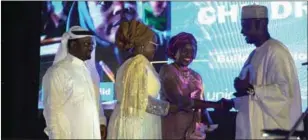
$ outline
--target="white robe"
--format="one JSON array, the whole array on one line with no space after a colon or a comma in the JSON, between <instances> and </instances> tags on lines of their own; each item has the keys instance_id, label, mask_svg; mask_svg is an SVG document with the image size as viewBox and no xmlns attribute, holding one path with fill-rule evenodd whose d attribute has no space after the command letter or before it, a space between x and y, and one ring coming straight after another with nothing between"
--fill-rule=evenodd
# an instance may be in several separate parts
<instances>
[{"instance_id":1,"label":"white robe","mask_svg":"<svg viewBox=\"0 0 308 140\"><path fill-rule=\"evenodd\" d=\"M94 85L90 74L84 62L81 60L69 54L64 58L64 59L51 67L47 71L43 79L44 103L44 112L43 112L46 122L47 128L46 126L45 132L49 137L51 139L101 139L100 128L100 124L106 124L106 119L103 113L100 109L99 97L98 86Z\"/></svg>"},{"instance_id":2,"label":"white robe","mask_svg":"<svg viewBox=\"0 0 308 140\"><path fill-rule=\"evenodd\" d=\"M236 139L262 139L262 129L283 129L290 130L300 116L302 108L301 105L301 99L299 81L295 65L290 53L286 47L280 42L274 39L270 39L261 46L255 49L246 62L239 77L244 78L249 71L250 75L250 82L254 87L255 95L246 96L234 99L235 107L238 111L236 119ZM303 125L301 125L299 129L303 130Z\"/></svg>"}]
</instances>

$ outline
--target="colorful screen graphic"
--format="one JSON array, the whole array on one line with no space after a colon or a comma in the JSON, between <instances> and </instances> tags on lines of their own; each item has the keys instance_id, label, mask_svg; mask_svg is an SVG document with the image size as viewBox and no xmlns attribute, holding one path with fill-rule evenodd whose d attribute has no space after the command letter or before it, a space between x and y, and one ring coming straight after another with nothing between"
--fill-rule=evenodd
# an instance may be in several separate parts
<instances>
[{"instance_id":1,"label":"colorful screen graphic","mask_svg":"<svg viewBox=\"0 0 308 140\"><path fill-rule=\"evenodd\" d=\"M47 1L43 3L42 19L41 36L41 52L40 50L41 60L40 81L41 81L47 69L52 65L55 54L60 44L62 34L74 25L78 25L91 31L95 34L96 42L95 58L96 60L96 67L100 76L100 93L103 101L111 101L115 99L114 95L113 86L115 79L115 75L117 70L129 54L118 50L115 44L115 34L119 26L114 26L120 19L120 13L124 12L127 19L137 19L149 26L157 35L159 47L153 61L166 61L167 59L164 54L170 31L170 2L162 1L139 2L133 1L122 2L118 1L77 1L79 2L65 1L61 2L57 1ZM42 93L42 85L40 85L39 100L39 108L43 108L43 101L44 93ZM162 64L158 63L154 65L157 71Z\"/></svg>"},{"instance_id":2,"label":"colorful screen graphic","mask_svg":"<svg viewBox=\"0 0 308 140\"><path fill-rule=\"evenodd\" d=\"M171 36L183 31L192 33L197 38L198 44L198 50L196 60L191 64L191 68L198 72L203 78L206 99L216 101L222 98L233 98L233 94L235 91L233 87L233 79L238 76L241 69L249 54L255 47L246 43L244 38L241 33L241 24L240 20L241 6L254 3L250 2L172 2L171 7L171 22ZM254 2L256 3L267 6L269 10L269 31L272 37L281 41L288 47L295 61L299 78L302 98L302 102L303 112L307 105L307 66L301 66L302 63L307 62L307 2L280 2Z\"/></svg>"},{"instance_id":3,"label":"colorful screen graphic","mask_svg":"<svg viewBox=\"0 0 308 140\"><path fill-rule=\"evenodd\" d=\"M240 14L242 5L252 4L253 2L153 2L140 2L131 1L122 3L128 19L138 19L153 29L159 38L160 46L156 54L154 67L158 70L163 63L171 63L165 55L165 49L170 36L174 35L180 32L188 32L193 34L196 38L198 42L198 50L196 60L189 66L202 76L204 84L206 100L216 101L222 98L231 98L234 91L233 86L233 80L239 74L240 70L249 54L254 48L254 46L247 44L241 33ZM116 71L127 55L126 53L119 52L114 44L114 36L116 29L110 28L108 24L116 23L118 18L116 14L110 18L111 14L116 13L116 5L120 2L88 2L84 1L80 2L74 2L70 1L62 2L56 2L51 1L44 2L42 14L41 59L41 69L40 74L41 80L46 71L52 64L54 56L57 51L62 34L70 27L74 25L78 25L87 28L95 33L97 38L96 56L97 68L101 79L100 90L102 101L110 101L115 100L113 88L114 77ZM292 54L295 61L299 78L301 88L303 111L307 106L307 67L302 66L301 63L307 62L307 2L285 2L256 2L255 3L267 6L269 10L269 30L272 37L281 41L286 45ZM43 108L43 94L40 88L39 108Z\"/></svg>"}]
</instances>

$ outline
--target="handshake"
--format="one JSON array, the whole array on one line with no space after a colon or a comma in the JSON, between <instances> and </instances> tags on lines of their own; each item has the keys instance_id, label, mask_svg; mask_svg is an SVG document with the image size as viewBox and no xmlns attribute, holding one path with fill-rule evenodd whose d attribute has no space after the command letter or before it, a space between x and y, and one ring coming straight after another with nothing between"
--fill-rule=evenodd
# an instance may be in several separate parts
<instances>
[{"instance_id":1,"label":"handshake","mask_svg":"<svg viewBox=\"0 0 308 140\"><path fill-rule=\"evenodd\" d=\"M227 100L229 99L222 98L222 99L216 102L207 101L199 100L194 100L194 106L193 108L201 109L212 108L220 110L228 110L228 111L234 107L234 104L232 100Z\"/></svg>"},{"instance_id":2,"label":"handshake","mask_svg":"<svg viewBox=\"0 0 308 140\"><path fill-rule=\"evenodd\" d=\"M217 103L221 104L222 107L220 108L218 108L224 111L229 111L230 110L234 107L234 103L233 100L223 98L218 101L217 102Z\"/></svg>"},{"instance_id":3,"label":"handshake","mask_svg":"<svg viewBox=\"0 0 308 140\"><path fill-rule=\"evenodd\" d=\"M170 104L169 113L175 113L181 110L182 111L188 111L188 112L192 109L202 109L211 108L219 110L228 111L234 107L234 104L232 100L227 100L229 99L222 98L221 100L214 102L210 101L206 101L197 99L193 99L193 106L186 108L180 107L174 104Z\"/></svg>"}]
</instances>

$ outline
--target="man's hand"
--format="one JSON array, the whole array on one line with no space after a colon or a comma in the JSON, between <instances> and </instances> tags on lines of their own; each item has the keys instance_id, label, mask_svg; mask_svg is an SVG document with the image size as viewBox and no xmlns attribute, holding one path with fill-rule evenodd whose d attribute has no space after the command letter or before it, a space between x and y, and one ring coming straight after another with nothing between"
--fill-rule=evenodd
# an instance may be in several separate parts
<instances>
[{"instance_id":1,"label":"man's hand","mask_svg":"<svg viewBox=\"0 0 308 140\"><path fill-rule=\"evenodd\" d=\"M235 77L234 84L234 88L235 88L237 92L245 91L246 89L250 87L249 81L244 79L245 80L241 80L241 79L237 77L236 79Z\"/></svg>"},{"instance_id":2,"label":"man's hand","mask_svg":"<svg viewBox=\"0 0 308 140\"><path fill-rule=\"evenodd\" d=\"M236 79L235 77L234 84L234 88L236 89L236 93L232 94L236 97L248 96L249 95L247 91L248 91L249 87L250 89L254 87L249 83L249 72L243 81L242 79L241 81L241 79L237 77Z\"/></svg>"},{"instance_id":3,"label":"man's hand","mask_svg":"<svg viewBox=\"0 0 308 140\"><path fill-rule=\"evenodd\" d=\"M102 140L106 140L107 134L107 127L104 125L100 125L101 137Z\"/></svg>"},{"instance_id":4,"label":"man's hand","mask_svg":"<svg viewBox=\"0 0 308 140\"><path fill-rule=\"evenodd\" d=\"M247 87L248 88L251 86L249 82L250 80L250 74L248 71L247 74L245 78L245 79L242 80L238 77L237 76L234 80L234 87L238 93L239 92L247 91Z\"/></svg>"},{"instance_id":5,"label":"man's hand","mask_svg":"<svg viewBox=\"0 0 308 140\"><path fill-rule=\"evenodd\" d=\"M239 91L232 94L236 97L248 96L249 95L247 91Z\"/></svg>"}]
</instances>

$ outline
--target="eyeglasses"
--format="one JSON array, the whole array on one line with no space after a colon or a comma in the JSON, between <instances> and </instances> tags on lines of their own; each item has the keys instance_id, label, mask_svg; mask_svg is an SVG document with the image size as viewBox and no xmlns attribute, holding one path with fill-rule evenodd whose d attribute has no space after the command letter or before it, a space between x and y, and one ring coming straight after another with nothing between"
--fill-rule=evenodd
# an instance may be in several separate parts
<instances>
[{"instance_id":1,"label":"eyeglasses","mask_svg":"<svg viewBox=\"0 0 308 140\"><path fill-rule=\"evenodd\" d=\"M85 47L89 47L90 46L95 47L96 46L96 42L95 38L92 38L91 42L90 40L85 41L81 41L77 40L77 42L81 45Z\"/></svg>"},{"instance_id":2,"label":"eyeglasses","mask_svg":"<svg viewBox=\"0 0 308 140\"><path fill-rule=\"evenodd\" d=\"M154 45L156 46L160 45L154 42L150 41L149 41L149 43Z\"/></svg>"},{"instance_id":3,"label":"eyeglasses","mask_svg":"<svg viewBox=\"0 0 308 140\"><path fill-rule=\"evenodd\" d=\"M152 41L149 41L149 43L154 45L155 47L156 48L160 45Z\"/></svg>"}]
</instances>

